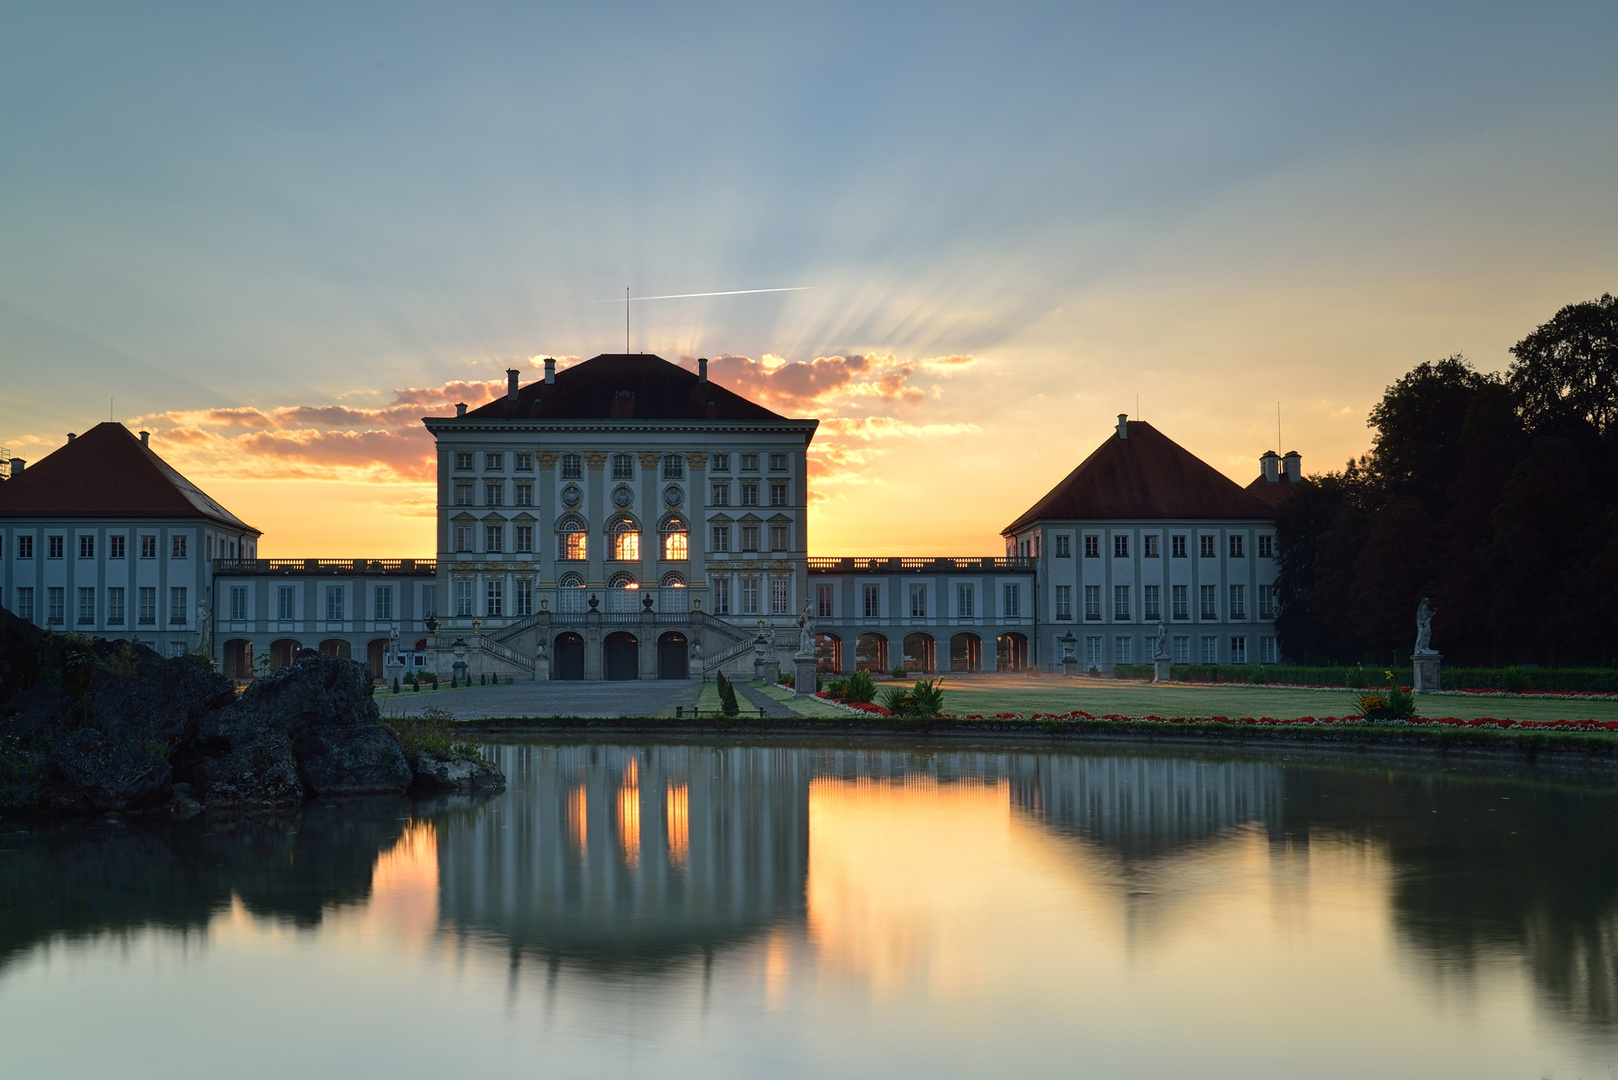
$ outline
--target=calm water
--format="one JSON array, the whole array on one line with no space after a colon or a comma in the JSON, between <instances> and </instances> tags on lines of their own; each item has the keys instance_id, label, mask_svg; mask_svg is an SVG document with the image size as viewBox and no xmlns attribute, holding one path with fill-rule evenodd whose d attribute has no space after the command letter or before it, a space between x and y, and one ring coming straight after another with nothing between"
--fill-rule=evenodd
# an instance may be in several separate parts
<instances>
[{"instance_id":1,"label":"calm water","mask_svg":"<svg viewBox=\"0 0 1618 1080\"><path fill-rule=\"evenodd\" d=\"M520 742L494 747L513 784L499 799L315 804L297 818L0 828L0 1077L882 1076L1611 1077L1618 1074L1618 792L1525 782L1202 758L988 749L931 753L861 744L810 746Z\"/></svg>"}]
</instances>

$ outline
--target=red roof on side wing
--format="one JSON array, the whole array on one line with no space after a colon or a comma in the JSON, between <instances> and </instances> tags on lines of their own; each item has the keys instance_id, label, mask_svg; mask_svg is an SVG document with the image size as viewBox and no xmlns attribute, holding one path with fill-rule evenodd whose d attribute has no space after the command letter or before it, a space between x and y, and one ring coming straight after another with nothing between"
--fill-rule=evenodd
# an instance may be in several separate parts
<instances>
[{"instance_id":1,"label":"red roof on side wing","mask_svg":"<svg viewBox=\"0 0 1618 1080\"><path fill-rule=\"evenodd\" d=\"M205 518L260 536L260 531L247 525L166 463L119 422L102 422L0 485L0 518Z\"/></svg>"},{"instance_id":2,"label":"red roof on side wing","mask_svg":"<svg viewBox=\"0 0 1618 1080\"><path fill-rule=\"evenodd\" d=\"M1052 490L1002 531L1008 535L1037 520L1218 519L1272 519L1273 509L1144 421L1127 421L1127 439L1111 436Z\"/></svg>"},{"instance_id":3,"label":"red roof on side wing","mask_svg":"<svg viewBox=\"0 0 1618 1080\"><path fill-rule=\"evenodd\" d=\"M713 382L700 380L697 374L652 354L603 354L558 372L552 385L538 380L520 388L516 400L503 396L466 413L470 419L552 419L699 420L784 421L789 420Z\"/></svg>"}]
</instances>

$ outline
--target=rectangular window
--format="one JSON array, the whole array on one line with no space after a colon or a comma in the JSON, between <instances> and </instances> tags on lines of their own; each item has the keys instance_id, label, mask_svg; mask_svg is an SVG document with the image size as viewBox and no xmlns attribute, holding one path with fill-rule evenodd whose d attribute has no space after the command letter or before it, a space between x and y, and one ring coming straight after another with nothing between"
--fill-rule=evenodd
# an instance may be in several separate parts
<instances>
[{"instance_id":1,"label":"rectangular window","mask_svg":"<svg viewBox=\"0 0 1618 1080\"><path fill-rule=\"evenodd\" d=\"M486 580L486 592L485 615L491 617L503 616L504 612L503 603L503 581L496 579Z\"/></svg>"},{"instance_id":2,"label":"rectangular window","mask_svg":"<svg viewBox=\"0 0 1618 1080\"><path fill-rule=\"evenodd\" d=\"M1114 663L1122 665L1128 665L1133 663L1133 637L1120 636L1115 638Z\"/></svg>"},{"instance_id":3,"label":"rectangular window","mask_svg":"<svg viewBox=\"0 0 1618 1080\"><path fill-rule=\"evenodd\" d=\"M1276 638L1272 636L1260 636L1259 641L1259 664L1277 664L1277 657Z\"/></svg>"},{"instance_id":4,"label":"rectangular window","mask_svg":"<svg viewBox=\"0 0 1618 1080\"><path fill-rule=\"evenodd\" d=\"M1212 585L1202 585L1200 589L1200 617L1205 620L1218 618L1217 608L1216 587Z\"/></svg>"},{"instance_id":5,"label":"rectangular window","mask_svg":"<svg viewBox=\"0 0 1618 1080\"><path fill-rule=\"evenodd\" d=\"M183 625L188 622L188 600L186 587L170 587L170 624Z\"/></svg>"},{"instance_id":6,"label":"rectangular window","mask_svg":"<svg viewBox=\"0 0 1618 1080\"><path fill-rule=\"evenodd\" d=\"M783 615L790 614L791 610L789 591L790 579L782 577L772 577L770 581L771 599L771 615Z\"/></svg>"},{"instance_id":7,"label":"rectangular window","mask_svg":"<svg viewBox=\"0 0 1618 1080\"><path fill-rule=\"evenodd\" d=\"M457 481L454 488L454 505L461 506L470 506L474 504L473 485L471 481Z\"/></svg>"},{"instance_id":8,"label":"rectangular window","mask_svg":"<svg viewBox=\"0 0 1618 1080\"><path fill-rule=\"evenodd\" d=\"M1240 558L1244 557L1244 537L1239 534L1233 534L1228 537L1229 555L1233 558Z\"/></svg>"},{"instance_id":9,"label":"rectangular window","mask_svg":"<svg viewBox=\"0 0 1618 1080\"><path fill-rule=\"evenodd\" d=\"M472 526L458 525L454 527L454 549L457 553L472 551Z\"/></svg>"},{"instance_id":10,"label":"rectangular window","mask_svg":"<svg viewBox=\"0 0 1618 1080\"><path fill-rule=\"evenodd\" d=\"M1247 664L1246 636L1231 636L1230 641L1230 664Z\"/></svg>"},{"instance_id":11,"label":"rectangular window","mask_svg":"<svg viewBox=\"0 0 1618 1080\"><path fill-rule=\"evenodd\" d=\"M1087 668L1100 668L1104 662L1102 648L1103 638L1099 634L1085 637L1085 663Z\"/></svg>"},{"instance_id":12,"label":"rectangular window","mask_svg":"<svg viewBox=\"0 0 1618 1080\"><path fill-rule=\"evenodd\" d=\"M380 622L391 621L393 617L393 590L391 586L380 586L375 588L373 599L374 620Z\"/></svg>"},{"instance_id":13,"label":"rectangular window","mask_svg":"<svg viewBox=\"0 0 1618 1080\"><path fill-rule=\"evenodd\" d=\"M533 471L533 455L528 452L518 452L514 454L514 471Z\"/></svg>"},{"instance_id":14,"label":"rectangular window","mask_svg":"<svg viewBox=\"0 0 1618 1080\"><path fill-rule=\"evenodd\" d=\"M1071 557L1071 546L1070 542L1071 538L1065 534L1058 534L1055 538L1055 557Z\"/></svg>"},{"instance_id":15,"label":"rectangular window","mask_svg":"<svg viewBox=\"0 0 1618 1080\"><path fill-rule=\"evenodd\" d=\"M731 614L731 580L729 576L719 576L713 580L713 601L715 614L724 615Z\"/></svg>"},{"instance_id":16,"label":"rectangular window","mask_svg":"<svg viewBox=\"0 0 1618 1080\"><path fill-rule=\"evenodd\" d=\"M422 617L436 617L437 613L436 604L436 585L424 585L422 589Z\"/></svg>"},{"instance_id":17,"label":"rectangular window","mask_svg":"<svg viewBox=\"0 0 1618 1080\"><path fill-rule=\"evenodd\" d=\"M33 587L21 587L16 590L17 616L26 621L33 621L35 617L34 591Z\"/></svg>"},{"instance_id":18,"label":"rectangular window","mask_svg":"<svg viewBox=\"0 0 1618 1080\"><path fill-rule=\"evenodd\" d=\"M47 592L47 625L62 625L65 621L65 591L63 587L48 587Z\"/></svg>"},{"instance_id":19,"label":"rectangular window","mask_svg":"<svg viewBox=\"0 0 1618 1080\"><path fill-rule=\"evenodd\" d=\"M1020 586L1016 583L1003 583L1003 603L1002 616L1008 618L1020 618Z\"/></svg>"},{"instance_id":20,"label":"rectangular window","mask_svg":"<svg viewBox=\"0 0 1618 1080\"><path fill-rule=\"evenodd\" d=\"M1245 620L1246 616L1245 605L1245 585L1233 584L1229 586L1229 619L1234 620Z\"/></svg>"},{"instance_id":21,"label":"rectangular window","mask_svg":"<svg viewBox=\"0 0 1618 1080\"><path fill-rule=\"evenodd\" d=\"M188 537L185 535L175 535L171 537L171 557L177 559L182 559L187 558L187 545Z\"/></svg>"},{"instance_id":22,"label":"rectangular window","mask_svg":"<svg viewBox=\"0 0 1618 1080\"><path fill-rule=\"evenodd\" d=\"M278 588L277 609L277 618L281 621L293 621L295 617L295 586L282 586Z\"/></svg>"},{"instance_id":23,"label":"rectangular window","mask_svg":"<svg viewBox=\"0 0 1618 1080\"><path fill-rule=\"evenodd\" d=\"M759 506L759 483L755 481L743 481L740 486L741 490L741 506Z\"/></svg>"},{"instance_id":24,"label":"rectangular window","mask_svg":"<svg viewBox=\"0 0 1618 1080\"><path fill-rule=\"evenodd\" d=\"M1177 636L1172 639L1172 664L1190 664L1190 636Z\"/></svg>"},{"instance_id":25,"label":"rectangular window","mask_svg":"<svg viewBox=\"0 0 1618 1080\"><path fill-rule=\"evenodd\" d=\"M1172 590L1172 618L1178 620L1189 620L1188 594L1189 587L1185 585L1173 585Z\"/></svg>"},{"instance_id":26,"label":"rectangular window","mask_svg":"<svg viewBox=\"0 0 1618 1080\"><path fill-rule=\"evenodd\" d=\"M816 602L817 618L832 618L834 611L834 587L826 584L821 584L816 586Z\"/></svg>"},{"instance_id":27,"label":"rectangular window","mask_svg":"<svg viewBox=\"0 0 1618 1080\"><path fill-rule=\"evenodd\" d=\"M82 559L94 558L95 554L95 536L92 534L79 536L78 553L78 557Z\"/></svg>"},{"instance_id":28,"label":"rectangular window","mask_svg":"<svg viewBox=\"0 0 1618 1080\"><path fill-rule=\"evenodd\" d=\"M1072 587L1067 585L1057 585L1055 589L1055 619L1060 620L1072 620Z\"/></svg>"},{"instance_id":29,"label":"rectangular window","mask_svg":"<svg viewBox=\"0 0 1618 1080\"><path fill-rule=\"evenodd\" d=\"M229 617L231 621L245 621L247 617L247 588L243 586L232 586L230 590L229 603Z\"/></svg>"},{"instance_id":30,"label":"rectangular window","mask_svg":"<svg viewBox=\"0 0 1618 1080\"><path fill-rule=\"evenodd\" d=\"M30 535L17 536L16 553L16 559L33 559L33 544L34 538Z\"/></svg>"},{"instance_id":31,"label":"rectangular window","mask_svg":"<svg viewBox=\"0 0 1618 1080\"><path fill-rule=\"evenodd\" d=\"M503 549L503 526L497 525L485 525L485 552L490 553L501 553Z\"/></svg>"},{"instance_id":32,"label":"rectangular window","mask_svg":"<svg viewBox=\"0 0 1618 1080\"><path fill-rule=\"evenodd\" d=\"M728 481L716 481L711 484L711 495L710 504L717 507L722 507L730 505L729 497L730 485Z\"/></svg>"},{"instance_id":33,"label":"rectangular window","mask_svg":"<svg viewBox=\"0 0 1618 1080\"><path fill-rule=\"evenodd\" d=\"M1124 558L1128 557L1129 551L1129 539L1128 535L1114 535L1114 557L1120 558Z\"/></svg>"},{"instance_id":34,"label":"rectangular window","mask_svg":"<svg viewBox=\"0 0 1618 1080\"><path fill-rule=\"evenodd\" d=\"M783 524L772 524L770 527L771 551L782 552L789 551L791 547L790 540L790 526Z\"/></svg>"},{"instance_id":35,"label":"rectangular window","mask_svg":"<svg viewBox=\"0 0 1618 1080\"><path fill-rule=\"evenodd\" d=\"M730 453L715 453L712 458L712 470L718 472L729 472L731 467L730 457Z\"/></svg>"},{"instance_id":36,"label":"rectangular window","mask_svg":"<svg viewBox=\"0 0 1618 1080\"><path fill-rule=\"evenodd\" d=\"M126 592L124 587L109 587L108 594L107 621L109 625L123 625L125 621L125 600Z\"/></svg>"},{"instance_id":37,"label":"rectangular window","mask_svg":"<svg viewBox=\"0 0 1618 1080\"><path fill-rule=\"evenodd\" d=\"M740 455L740 467L742 471L758 471L759 465L758 453L745 453Z\"/></svg>"},{"instance_id":38,"label":"rectangular window","mask_svg":"<svg viewBox=\"0 0 1618 1080\"><path fill-rule=\"evenodd\" d=\"M495 452L485 452L485 471L502 471L504 466L504 457L503 453Z\"/></svg>"},{"instance_id":39,"label":"rectangular window","mask_svg":"<svg viewBox=\"0 0 1618 1080\"><path fill-rule=\"evenodd\" d=\"M519 617L526 617L531 615L533 611L533 586L531 580L525 579L517 579L515 594L515 607L514 614Z\"/></svg>"},{"instance_id":40,"label":"rectangular window","mask_svg":"<svg viewBox=\"0 0 1618 1080\"><path fill-rule=\"evenodd\" d=\"M55 560L64 558L64 537L60 535L52 535L47 537L48 543L48 549L47 558Z\"/></svg>"},{"instance_id":41,"label":"rectangular window","mask_svg":"<svg viewBox=\"0 0 1618 1080\"><path fill-rule=\"evenodd\" d=\"M1201 648L1200 663L1207 665L1218 664L1217 647L1217 637L1209 635L1201 637Z\"/></svg>"},{"instance_id":42,"label":"rectangular window","mask_svg":"<svg viewBox=\"0 0 1618 1080\"><path fill-rule=\"evenodd\" d=\"M331 622L341 622L344 618L344 587L328 585L326 589L326 621Z\"/></svg>"},{"instance_id":43,"label":"rectangular window","mask_svg":"<svg viewBox=\"0 0 1618 1080\"><path fill-rule=\"evenodd\" d=\"M1132 615L1130 600L1130 585L1114 585L1114 619L1120 621L1128 621Z\"/></svg>"},{"instance_id":44,"label":"rectangular window","mask_svg":"<svg viewBox=\"0 0 1618 1080\"><path fill-rule=\"evenodd\" d=\"M523 507L532 507L534 503L533 493L534 488L532 483L516 483L514 487L514 504Z\"/></svg>"},{"instance_id":45,"label":"rectangular window","mask_svg":"<svg viewBox=\"0 0 1618 1080\"><path fill-rule=\"evenodd\" d=\"M1204 558L1212 558L1216 557L1216 536L1209 534L1204 534L1199 537L1200 545L1200 556Z\"/></svg>"},{"instance_id":46,"label":"rectangular window","mask_svg":"<svg viewBox=\"0 0 1618 1080\"><path fill-rule=\"evenodd\" d=\"M157 620L156 607L156 587L138 587L138 624L143 625L155 625Z\"/></svg>"},{"instance_id":47,"label":"rectangular window","mask_svg":"<svg viewBox=\"0 0 1618 1080\"><path fill-rule=\"evenodd\" d=\"M583 467L583 461L581 456L577 454L563 454L560 459L561 475L562 479L571 479L575 480L582 479Z\"/></svg>"},{"instance_id":48,"label":"rectangular window","mask_svg":"<svg viewBox=\"0 0 1618 1080\"><path fill-rule=\"evenodd\" d=\"M880 618L880 589L878 585L865 583L862 587L862 613L864 618Z\"/></svg>"},{"instance_id":49,"label":"rectangular window","mask_svg":"<svg viewBox=\"0 0 1618 1080\"><path fill-rule=\"evenodd\" d=\"M1147 621L1156 621L1162 619L1161 604L1161 585L1144 585L1143 590L1143 619Z\"/></svg>"},{"instance_id":50,"label":"rectangular window","mask_svg":"<svg viewBox=\"0 0 1618 1080\"><path fill-rule=\"evenodd\" d=\"M123 535L113 535L109 537L109 550L108 557L112 559L121 559L125 558L125 549L126 537Z\"/></svg>"},{"instance_id":51,"label":"rectangular window","mask_svg":"<svg viewBox=\"0 0 1618 1080\"><path fill-rule=\"evenodd\" d=\"M1260 619L1269 620L1275 618L1275 586L1259 585L1257 589L1258 615Z\"/></svg>"},{"instance_id":52,"label":"rectangular window","mask_svg":"<svg viewBox=\"0 0 1618 1080\"><path fill-rule=\"evenodd\" d=\"M1171 537L1171 555L1175 558L1182 558L1187 557L1187 537L1184 535L1175 535Z\"/></svg>"},{"instance_id":53,"label":"rectangular window","mask_svg":"<svg viewBox=\"0 0 1618 1080\"><path fill-rule=\"evenodd\" d=\"M957 585L957 617L964 618L970 618L975 617L975 586L970 583L962 583Z\"/></svg>"},{"instance_id":54,"label":"rectangular window","mask_svg":"<svg viewBox=\"0 0 1618 1080\"><path fill-rule=\"evenodd\" d=\"M769 486L770 507L785 507L789 505L788 498L788 482L783 480L771 480Z\"/></svg>"},{"instance_id":55,"label":"rectangular window","mask_svg":"<svg viewBox=\"0 0 1618 1080\"><path fill-rule=\"evenodd\" d=\"M474 456L472 452L466 451L460 451L455 453L454 457L455 467L456 471L471 471L474 467Z\"/></svg>"},{"instance_id":56,"label":"rectangular window","mask_svg":"<svg viewBox=\"0 0 1618 1080\"><path fill-rule=\"evenodd\" d=\"M1084 550L1086 558L1099 558L1099 537L1094 535L1086 535L1084 538Z\"/></svg>"},{"instance_id":57,"label":"rectangular window","mask_svg":"<svg viewBox=\"0 0 1618 1080\"><path fill-rule=\"evenodd\" d=\"M1098 621L1102 619L1101 606L1101 585L1088 585L1084 587L1085 607L1085 620L1090 621Z\"/></svg>"},{"instance_id":58,"label":"rectangular window","mask_svg":"<svg viewBox=\"0 0 1618 1080\"><path fill-rule=\"evenodd\" d=\"M461 616L471 616L473 612L473 582L469 580L457 580L456 585L456 615Z\"/></svg>"},{"instance_id":59,"label":"rectangular window","mask_svg":"<svg viewBox=\"0 0 1618 1080\"><path fill-rule=\"evenodd\" d=\"M500 482L485 483L485 505L495 507L503 505L503 495L504 485Z\"/></svg>"},{"instance_id":60,"label":"rectangular window","mask_svg":"<svg viewBox=\"0 0 1618 1080\"><path fill-rule=\"evenodd\" d=\"M712 536L712 547L715 552L728 553L730 549L731 530L729 525L714 525L711 530Z\"/></svg>"},{"instance_id":61,"label":"rectangular window","mask_svg":"<svg viewBox=\"0 0 1618 1080\"><path fill-rule=\"evenodd\" d=\"M78 587L78 601L77 624L95 624L96 601L95 594L96 590L92 587Z\"/></svg>"},{"instance_id":62,"label":"rectangular window","mask_svg":"<svg viewBox=\"0 0 1618 1080\"><path fill-rule=\"evenodd\" d=\"M755 552L759 550L759 526L744 524L741 529L742 550L748 552Z\"/></svg>"},{"instance_id":63,"label":"rectangular window","mask_svg":"<svg viewBox=\"0 0 1618 1080\"><path fill-rule=\"evenodd\" d=\"M742 615L757 615L759 611L759 578L755 575L744 575L741 580L742 602Z\"/></svg>"},{"instance_id":64,"label":"rectangular window","mask_svg":"<svg viewBox=\"0 0 1618 1080\"><path fill-rule=\"evenodd\" d=\"M1274 558L1274 549L1273 536L1269 535L1260 535L1258 538L1258 556L1262 558Z\"/></svg>"},{"instance_id":65,"label":"rectangular window","mask_svg":"<svg viewBox=\"0 0 1618 1080\"><path fill-rule=\"evenodd\" d=\"M616 480L632 480L634 476L634 460L633 455L625 453L620 453L612 455L612 478Z\"/></svg>"},{"instance_id":66,"label":"rectangular window","mask_svg":"<svg viewBox=\"0 0 1618 1080\"><path fill-rule=\"evenodd\" d=\"M667 480L684 480L684 459L680 455L672 454L665 454L662 458L662 479Z\"/></svg>"},{"instance_id":67,"label":"rectangular window","mask_svg":"<svg viewBox=\"0 0 1618 1080\"><path fill-rule=\"evenodd\" d=\"M534 527L530 525L519 525L514 527L515 552L530 554L534 551L533 545Z\"/></svg>"},{"instance_id":68,"label":"rectangular window","mask_svg":"<svg viewBox=\"0 0 1618 1080\"><path fill-rule=\"evenodd\" d=\"M788 468L787 459L787 455L783 453L771 453L769 456L769 467L771 471L784 471Z\"/></svg>"},{"instance_id":69,"label":"rectangular window","mask_svg":"<svg viewBox=\"0 0 1618 1080\"><path fill-rule=\"evenodd\" d=\"M155 559L157 556L157 537L154 535L142 535L140 538L140 557L143 559Z\"/></svg>"},{"instance_id":70,"label":"rectangular window","mask_svg":"<svg viewBox=\"0 0 1618 1080\"><path fill-rule=\"evenodd\" d=\"M927 591L925 585L912 583L909 590L910 612L910 618L927 618Z\"/></svg>"}]
</instances>

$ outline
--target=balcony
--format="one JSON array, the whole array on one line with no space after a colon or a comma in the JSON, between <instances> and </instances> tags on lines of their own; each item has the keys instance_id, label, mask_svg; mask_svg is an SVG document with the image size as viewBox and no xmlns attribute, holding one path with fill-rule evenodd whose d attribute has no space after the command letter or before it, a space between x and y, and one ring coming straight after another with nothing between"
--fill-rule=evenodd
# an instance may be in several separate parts
<instances>
[{"instance_id":1,"label":"balcony","mask_svg":"<svg viewBox=\"0 0 1618 1080\"><path fill-rule=\"evenodd\" d=\"M1020 557L811 557L806 560L809 572L830 573L955 572L1007 571L1034 572L1035 559Z\"/></svg>"},{"instance_id":2,"label":"balcony","mask_svg":"<svg viewBox=\"0 0 1618 1080\"><path fill-rule=\"evenodd\" d=\"M436 574L436 559L354 559L241 559L215 560L215 573L223 575L303 575L432 576Z\"/></svg>"}]
</instances>

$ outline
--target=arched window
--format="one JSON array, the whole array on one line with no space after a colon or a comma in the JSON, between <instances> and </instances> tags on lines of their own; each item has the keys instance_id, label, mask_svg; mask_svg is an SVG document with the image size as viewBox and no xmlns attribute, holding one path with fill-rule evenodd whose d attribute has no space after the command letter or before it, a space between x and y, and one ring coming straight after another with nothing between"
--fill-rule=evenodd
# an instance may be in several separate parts
<instances>
[{"instance_id":1,"label":"arched window","mask_svg":"<svg viewBox=\"0 0 1618 1080\"><path fill-rule=\"evenodd\" d=\"M684 519L677 515L670 515L664 519L660 526L661 558L670 561L683 561L689 559L689 549L688 528Z\"/></svg>"},{"instance_id":2,"label":"arched window","mask_svg":"<svg viewBox=\"0 0 1618 1080\"><path fill-rule=\"evenodd\" d=\"M576 573L570 572L561 576L558 581L558 609L565 613L576 613L583 612L586 606L585 591L585 582L582 576Z\"/></svg>"},{"instance_id":3,"label":"arched window","mask_svg":"<svg viewBox=\"0 0 1618 1080\"><path fill-rule=\"evenodd\" d=\"M632 574L625 572L620 572L613 575L608 584L609 589L619 589L638 590L640 586L637 580Z\"/></svg>"},{"instance_id":4,"label":"arched window","mask_svg":"<svg viewBox=\"0 0 1618 1080\"><path fill-rule=\"evenodd\" d=\"M639 610L639 583L632 574L620 572L613 575L608 581L607 608L608 612L633 612Z\"/></svg>"},{"instance_id":5,"label":"arched window","mask_svg":"<svg viewBox=\"0 0 1618 1080\"><path fill-rule=\"evenodd\" d=\"M660 584L659 609L664 612L684 612L689 610L689 596L685 576L677 572L670 572L662 576Z\"/></svg>"},{"instance_id":6,"label":"arched window","mask_svg":"<svg viewBox=\"0 0 1618 1080\"><path fill-rule=\"evenodd\" d=\"M686 587L686 581L683 575L677 572L671 572L664 575L660 582L663 588L682 588Z\"/></svg>"},{"instance_id":7,"label":"arched window","mask_svg":"<svg viewBox=\"0 0 1618 1080\"><path fill-rule=\"evenodd\" d=\"M587 559L587 531L584 521L575 515L568 515L557 524L557 537L558 541L557 556L559 560L576 560L581 561Z\"/></svg>"},{"instance_id":8,"label":"arched window","mask_svg":"<svg viewBox=\"0 0 1618 1080\"><path fill-rule=\"evenodd\" d=\"M610 559L622 561L637 561L640 557L638 527L633 520L625 518L613 523L608 529Z\"/></svg>"}]
</instances>

